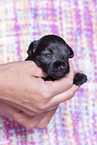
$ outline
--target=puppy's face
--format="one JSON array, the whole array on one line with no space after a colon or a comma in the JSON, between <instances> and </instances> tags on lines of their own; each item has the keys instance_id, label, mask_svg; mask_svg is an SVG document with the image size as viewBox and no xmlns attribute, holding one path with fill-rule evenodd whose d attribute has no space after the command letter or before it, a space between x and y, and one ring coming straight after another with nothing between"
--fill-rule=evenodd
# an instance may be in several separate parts
<instances>
[{"instance_id":1,"label":"puppy's face","mask_svg":"<svg viewBox=\"0 0 97 145\"><path fill-rule=\"evenodd\" d=\"M55 35L47 35L38 40L31 43L28 50L28 58L25 60L31 60L35 61L37 65L43 69L43 71L53 78L56 79L58 79L62 77L66 74L69 73L69 64L68 59L72 57L73 57L74 54L72 50L66 43L63 39Z\"/></svg>"}]
</instances>

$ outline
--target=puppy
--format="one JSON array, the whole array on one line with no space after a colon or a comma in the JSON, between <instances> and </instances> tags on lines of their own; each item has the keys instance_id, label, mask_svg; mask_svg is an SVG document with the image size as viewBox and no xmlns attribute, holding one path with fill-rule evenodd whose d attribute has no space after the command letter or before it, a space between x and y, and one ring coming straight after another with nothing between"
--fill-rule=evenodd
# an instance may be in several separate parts
<instances>
[{"instance_id":1,"label":"puppy","mask_svg":"<svg viewBox=\"0 0 97 145\"><path fill-rule=\"evenodd\" d=\"M54 80L59 79L63 77L67 74L69 73L70 69L69 62L69 58L72 58L74 55L74 53L70 46L61 38L59 36L53 35L46 35L40 39L31 43L27 52L28 54L28 58L27 56L26 61L28 60L32 60L40 67L41 67L44 72L48 74L49 77L44 80ZM74 79L73 83L77 85L81 85L87 81L87 76L85 74L81 73L75 73Z\"/></svg>"}]
</instances>

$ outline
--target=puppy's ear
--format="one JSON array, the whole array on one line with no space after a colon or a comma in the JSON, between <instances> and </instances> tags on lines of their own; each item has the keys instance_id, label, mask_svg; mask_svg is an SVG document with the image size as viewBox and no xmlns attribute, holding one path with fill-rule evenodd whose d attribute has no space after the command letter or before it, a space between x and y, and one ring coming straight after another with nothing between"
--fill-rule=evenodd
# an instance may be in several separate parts
<instances>
[{"instance_id":1,"label":"puppy's ear","mask_svg":"<svg viewBox=\"0 0 97 145\"><path fill-rule=\"evenodd\" d=\"M36 45L37 41L32 41L34 42L30 42L32 43L30 44L27 52L29 56L30 56L35 53L36 47Z\"/></svg>"},{"instance_id":2,"label":"puppy's ear","mask_svg":"<svg viewBox=\"0 0 97 145\"><path fill-rule=\"evenodd\" d=\"M67 45L69 52L69 58L72 58L74 56L74 52L73 51L69 45Z\"/></svg>"}]
</instances>

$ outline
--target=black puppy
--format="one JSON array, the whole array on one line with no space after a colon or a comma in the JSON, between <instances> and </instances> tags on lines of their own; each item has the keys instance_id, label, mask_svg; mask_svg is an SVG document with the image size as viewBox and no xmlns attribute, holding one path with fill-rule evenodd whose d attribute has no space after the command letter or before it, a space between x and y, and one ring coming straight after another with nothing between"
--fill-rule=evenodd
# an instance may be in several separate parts
<instances>
[{"instance_id":1,"label":"black puppy","mask_svg":"<svg viewBox=\"0 0 97 145\"><path fill-rule=\"evenodd\" d=\"M54 80L59 79L66 75L68 72L69 74L70 69L68 60L74 56L74 52L73 51L70 47L63 39L58 36L54 35L46 35L40 39L31 43L27 52L28 54L28 56L26 60L33 60L38 66L42 68L43 71L49 75L49 77L45 79L48 80ZM77 85L81 85L87 81L87 76L85 74L81 73L75 73L74 80L74 82L73 83Z\"/></svg>"}]
</instances>

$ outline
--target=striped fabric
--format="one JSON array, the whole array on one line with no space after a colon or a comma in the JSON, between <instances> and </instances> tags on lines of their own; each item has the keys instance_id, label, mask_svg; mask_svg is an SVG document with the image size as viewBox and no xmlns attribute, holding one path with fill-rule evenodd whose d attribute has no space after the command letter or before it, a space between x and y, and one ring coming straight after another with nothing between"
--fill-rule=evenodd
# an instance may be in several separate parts
<instances>
[{"instance_id":1,"label":"striped fabric","mask_svg":"<svg viewBox=\"0 0 97 145\"><path fill-rule=\"evenodd\" d=\"M0 116L0 145L97 145L97 82L97 21L97 0L0 0L0 64L8 62L24 60L27 56L26 52L29 45L32 40L38 39L42 36L46 34L55 34L60 36L64 38L69 45L74 49L75 55L72 60L74 64L75 69L84 71L88 76L88 83L81 86L79 90L72 99L64 103L60 104L59 108L49 124L46 129L37 129L29 130L25 128L13 121L8 120L4 117Z\"/></svg>"}]
</instances>

